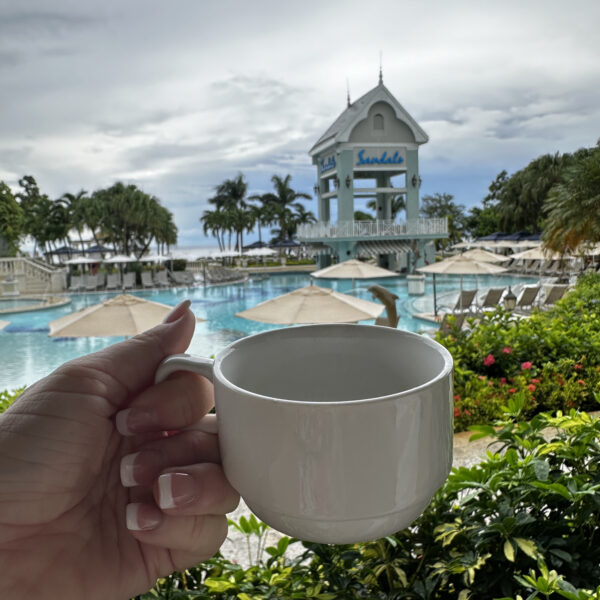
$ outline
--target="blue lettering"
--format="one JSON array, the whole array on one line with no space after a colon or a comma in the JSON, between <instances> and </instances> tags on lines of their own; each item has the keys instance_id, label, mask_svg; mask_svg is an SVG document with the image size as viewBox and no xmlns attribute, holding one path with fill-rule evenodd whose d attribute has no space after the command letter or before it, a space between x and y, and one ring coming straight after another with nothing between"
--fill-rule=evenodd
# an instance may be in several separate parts
<instances>
[{"instance_id":1,"label":"blue lettering","mask_svg":"<svg viewBox=\"0 0 600 600\"><path fill-rule=\"evenodd\" d=\"M320 163L321 171L326 171L332 169L336 167L336 163L335 158L334 156L329 156L326 162L325 159L321 159Z\"/></svg>"},{"instance_id":2,"label":"blue lettering","mask_svg":"<svg viewBox=\"0 0 600 600\"><path fill-rule=\"evenodd\" d=\"M356 166L382 164L400 164L404 162L404 159L400 156L397 150L392 156L388 156L387 151L383 151L379 157L375 156L370 157L365 155L365 150L361 149L358 153L358 160L355 165Z\"/></svg>"}]
</instances>

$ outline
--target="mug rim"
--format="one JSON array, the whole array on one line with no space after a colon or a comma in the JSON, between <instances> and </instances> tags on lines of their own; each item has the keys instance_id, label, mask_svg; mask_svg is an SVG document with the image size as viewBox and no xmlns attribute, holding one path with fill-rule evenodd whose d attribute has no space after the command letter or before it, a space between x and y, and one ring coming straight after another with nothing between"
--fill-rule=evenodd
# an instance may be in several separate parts
<instances>
[{"instance_id":1,"label":"mug rim","mask_svg":"<svg viewBox=\"0 0 600 600\"><path fill-rule=\"evenodd\" d=\"M434 340L423 335L399 329L375 325L364 325L352 323L322 323L318 324L297 325L260 332L238 339L216 354L213 364L213 376L226 387L238 393L242 393L259 400L298 405L315 406L327 405L328 407L354 405L392 400L412 395L430 387L451 375L453 367L453 358L449 351L443 346ZM320 401L297 400L286 398L279 398L256 393L241 387L230 381L222 372L221 364L238 346L260 337L276 334L285 335L285 332L300 329L310 329L313 328L376 328L422 341L442 357L444 364L440 372L434 377L422 384L396 393L359 399L335 401L336 402Z\"/></svg>"}]
</instances>

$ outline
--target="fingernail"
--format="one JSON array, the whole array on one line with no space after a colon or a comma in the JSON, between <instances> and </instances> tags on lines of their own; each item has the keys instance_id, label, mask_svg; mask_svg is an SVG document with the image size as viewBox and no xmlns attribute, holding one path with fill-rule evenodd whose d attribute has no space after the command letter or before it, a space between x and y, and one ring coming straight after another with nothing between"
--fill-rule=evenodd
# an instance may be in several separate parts
<instances>
[{"instance_id":1,"label":"fingernail","mask_svg":"<svg viewBox=\"0 0 600 600\"><path fill-rule=\"evenodd\" d=\"M129 454L122 457L120 467L120 474L121 482L124 487L133 487L138 485L135 475L135 469L134 464L139 452Z\"/></svg>"},{"instance_id":2,"label":"fingernail","mask_svg":"<svg viewBox=\"0 0 600 600\"><path fill-rule=\"evenodd\" d=\"M191 305L191 300L187 299L181 302L174 307L167 315L163 320L163 324L172 323L179 319Z\"/></svg>"},{"instance_id":3,"label":"fingernail","mask_svg":"<svg viewBox=\"0 0 600 600\"><path fill-rule=\"evenodd\" d=\"M121 435L130 436L143 431L146 429L155 425L157 420L154 412L139 409L125 409L117 413L115 419L115 424L117 429Z\"/></svg>"},{"instance_id":4,"label":"fingernail","mask_svg":"<svg viewBox=\"0 0 600 600\"><path fill-rule=\"evenodd\" d=\"M126 526L129 531L145 531L154 529L160 524L162 517L156 508L142 503L131 503L126 506Z\"/></svg>"},{"instance_id":5,"label":"fingernail","mask_svg":"<svg viewBox=\"0 0 600 600\"><path fill-rule=\"evenodd\" d=\"M160 508L166 509L184 506L194 500L197 496L196 491L196 486L193 477L185 473L168 473L161 475L158 479L159 503Z\"/></svg>"}]
</instances>

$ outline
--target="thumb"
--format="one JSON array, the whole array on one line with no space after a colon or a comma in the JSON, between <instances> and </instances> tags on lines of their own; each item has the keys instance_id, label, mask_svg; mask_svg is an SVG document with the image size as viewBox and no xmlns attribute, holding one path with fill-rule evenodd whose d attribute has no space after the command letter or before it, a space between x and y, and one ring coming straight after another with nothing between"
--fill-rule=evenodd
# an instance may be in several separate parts
<instances>
[{"instance_id":1,"label":"thumb","mask_svg":"<svg viewBox=\"0 0 600 600\"><path fill-rule=\"evenodd\" d=\"M153 384L156 369L162 360L171 354L184 352L190 343L195 327L195 318L190 309L190 300L185 300L180 303L168 314L163 323L143 333L129 339L77 360L78 366L90 368L94 371L103 373L101 379L107 385L105 397L118 410L126 406L132 398L148 387Z\"/></svg>"}]
</instances>

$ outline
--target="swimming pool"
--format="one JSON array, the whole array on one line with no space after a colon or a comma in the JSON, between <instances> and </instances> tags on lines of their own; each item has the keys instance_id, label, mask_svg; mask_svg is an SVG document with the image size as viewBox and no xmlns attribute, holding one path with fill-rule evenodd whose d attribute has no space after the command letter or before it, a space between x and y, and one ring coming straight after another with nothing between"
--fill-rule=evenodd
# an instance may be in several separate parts
<instances>
[{"instance_id":1,"label":"swimming pool","mask_svg":"<svg viewBox=\"0 0 600 600\"><path fill-rule=\"evenodd\" d=\"M169 289L165 290L135 291L136 295L174 306L186 297L191 299L193 313L207 321L197 323L195 333L189 349L190 353L205 356L214 354L233 341L243 336L279 327L246 320L234 314L266 300L309 284L310 278L307 274L290 273L273 275L263 280L250 280L244 283L224 286ZM0 331L0 390L29 385L47 374L66 361L101 349L119 341L123 338L101 338L57 339L48 337L48 323L56 318L111 297L115 293L94 293L71 296L72 304L36 312L13 313L3 318L11 323ZM432 326L411 316L416 312L432 312L432 280L428 277L425 297L408 297L406 278L361 281L339 280L319 280L318 285L372 300L367 288L374 283L382 285L398 295L399 328L411 331L426 330ZM463 278L464 289L505 286L526 283L525 279L502 275L495 277ZM450 305L457 290L458 278L442 278L437 276L438 305Z\"/></svg>"}]
</instances>

